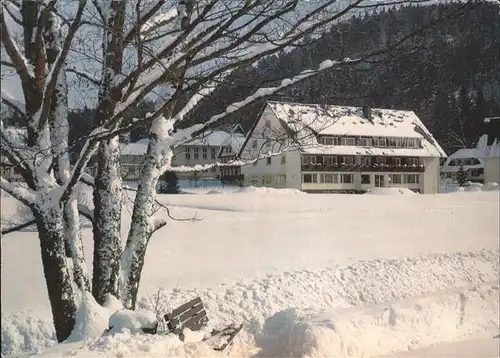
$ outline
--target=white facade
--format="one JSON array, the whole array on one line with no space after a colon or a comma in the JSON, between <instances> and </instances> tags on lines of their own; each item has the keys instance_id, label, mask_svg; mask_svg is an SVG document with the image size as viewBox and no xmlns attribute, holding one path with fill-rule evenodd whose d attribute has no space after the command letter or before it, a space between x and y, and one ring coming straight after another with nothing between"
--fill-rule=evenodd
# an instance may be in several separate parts
<instances>
[{"instance_id":1,"label":"white facade","mask_svg":"<svg viewBox=\"0 0 500 358\"><path fill-rule=\"evenodd\" d=\"M371 120L364 118L360 108L333 106L323 107L309 105L269 102L265 109L248 135L240 154L242 161L248 161L260 157L256 162L244 165L242 169L245 185L293 188L313 193L337 192L342 193L361 193L373 187L404 187L423 193L437 193L439 189L440 158L445 156L444 152L413 112L404 111L374 110L368 115ZM315 122L303 123L311 118ZM311 134L306 133L313 127Z\"/></svg>"},{"instance_id":2,"label":"white facade","mask_svg":"<svg viewBox=\"0 0 500 358\"><path fill-rule=\"evenodd\" d=\"M491 156L493 157L488 157L484 158L484 164L485 168L484 175L484 182L486 183L490 183L495 182L500 184L500 157L495 157Z\"/></svg>"}]
</instances>

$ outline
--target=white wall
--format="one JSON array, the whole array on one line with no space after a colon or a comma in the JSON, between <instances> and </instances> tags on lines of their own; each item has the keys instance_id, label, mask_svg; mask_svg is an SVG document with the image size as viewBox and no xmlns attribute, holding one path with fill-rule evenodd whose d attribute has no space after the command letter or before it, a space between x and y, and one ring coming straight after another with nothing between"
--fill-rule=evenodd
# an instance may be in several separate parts
<instances>
[{"instance_id":1,"label":"white wall","mask_svg":"<svg viewBox=\"0 0 500 358\"><path fill-rule=\"evenodd\" d=\"M300 158L297 153L282 152L282 153L271 157L269 165L267 158L260 159L254 164L243 165L241 171L245 179L245 185L264 185L270 187L292 187L298 183L288 182L288 176L289 172L298 162L298 166L295 170L300 171ZM279 153L282 148L279 147L281 143L276 143L276 139L281 139L285 136L282 126L275 116L271 109L267 107L262 114L246 145L241 155L241 161L249 161L269 153ZM270 126L266 135L265 131L267 121L270 121ZM254 147L254 141L258 141L256 147ZM285 157L285 163L282 163L282 157ZM269 145L264 144L269 141ZM297 177L296 174L293 178Z\"/></svg>"},{"instance_id":2,"label":"white wall","mask_svg":"<svg viewBox=\"0 0 500 358\"><path fill-rule=\"evenodd\" d=\"M485 166L484 181L486 183L491 182L495 182L500 184L500 157L487 157L489 158L484 158L484 168Z\"/></svg>"},{"instance_id":3,"label":"white wall","mask_svg":"<svg viewBox=\"0 0 500 358\"><path fill-rule=\"evenodd\" d=\"M188 166L190 167L198 165L207 165L216 163L218 154L220 150L220 146L190 146L190 153L191 157L188 161L185 156L185 146L180 146L174 149L174 157L172 161L172 166ZM205 172L199 172L196 174L198 178L210 177L214 177L219 173L217 168L214 170L209 169L209 170ZM186 179L192 178L195 174L192 172L178 172L177 174L179 178ZM196 147L198 148L198 159L194 159L194 149L192 149ZM205 160L203 157L203 148L207 148L207 157ZM211 157L211 151L212 147L215 151L215 159Z\"/></svg>"},{"instance_id":4,"label":"white wall","mask_svg":"<svg viewBox=\"0 0 500 358\"><path fill-rule=\"evenodd\" d=\"M433 158L427 157L429 158L420 158L421 162L425 167L425 172L421 174L421 193L426 194L437 194L439 191L439 185L440 171L439 158Z\"/></svg>"}]
</instances>

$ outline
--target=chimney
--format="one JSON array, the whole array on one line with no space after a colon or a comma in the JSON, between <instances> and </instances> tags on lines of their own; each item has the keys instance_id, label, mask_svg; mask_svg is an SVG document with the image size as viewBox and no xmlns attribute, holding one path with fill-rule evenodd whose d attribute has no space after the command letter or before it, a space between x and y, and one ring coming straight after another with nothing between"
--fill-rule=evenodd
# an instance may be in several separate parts
<instances>
[{"instance_id":1,"label":"chimney","mask_svg":"<svg viewBox=\"0 0 500 358\"><path fill-rule=\"evenodd\" d=\"M362 109L364 117L371 122L372 121L372 117L371 108L369 105L363 105Z\"/></svg>"}]
</instances>

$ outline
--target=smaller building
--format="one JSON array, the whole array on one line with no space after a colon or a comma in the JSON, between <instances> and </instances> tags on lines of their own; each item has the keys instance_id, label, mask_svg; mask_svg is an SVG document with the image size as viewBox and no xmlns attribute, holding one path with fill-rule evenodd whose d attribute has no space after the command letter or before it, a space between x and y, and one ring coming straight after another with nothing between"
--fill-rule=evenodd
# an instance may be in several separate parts
<instances>
[{"instance_id":1,"label":"smaller building","mask_svg":"<svg viewBox=\"0 0 500 358\"><path fill-rule=\"evenodd\" d=\"M441 168L441 175L442 179L450 178L454 180L456 179L457 172L462 168L466 173L466 180L471 182L484 183L484 160L479 157L477 148L471 149L460 149L449 156Z\"/></svg>"},{"instance_id":2,"label":"smaller building","mask_svg":"<svg viewBox=\"0 0 500 358\"><path fill-rule=\"evenodd\" d=\"M228 137L221 147L217 159L218 163L223 164L219 166L219 178L222 183L233 184L242 184L244 179L244 178L241 172L241 166L237 160L237 155L241 148L245 140L244 136L238 133Z\"/></svg>"},{"instance_id":3,"label":"smaller building","mask_svg":"<svg viewBox=\"0 0 500 358\"><path fill-rule=\"evenodd\" d=\"M177 173L179 179L191 180L195 181L206 179L215 179L221 176L216 165L219 157L228 163L231 159L231 153L237 153L244 139L243 130L240 125L235 125L227 131L217 130L211 130L175 148L171 163L172 167L178 167L183 166L193 168L213 165L211 168ZM149 139L146 138L133 143L124 144L121 153L120 161L122 178L126 181L137 181L141 174L142 166L149 142ZM234 173L234 175L240 174L238 166L232 166L227 168L225 166L223 175L228 175Z\"/></svg>"}]
</instances>

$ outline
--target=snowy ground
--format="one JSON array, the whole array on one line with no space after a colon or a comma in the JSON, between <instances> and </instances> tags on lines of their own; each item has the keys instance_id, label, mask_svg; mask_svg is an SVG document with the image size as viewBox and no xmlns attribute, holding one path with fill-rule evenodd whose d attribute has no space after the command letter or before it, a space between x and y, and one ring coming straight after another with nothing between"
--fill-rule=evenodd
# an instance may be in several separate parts
<instances>
[{"instance_id":1,"label":"snowy ground","mask_svg":"<svg viewBox=\"0 0 500 358\"><path fill-rule=\"evenodd\" d=\"M185 218L195 215L204 220L197 222L171 222L154 236L149 246L140 289L140 308L152 309L156 304L151 298L161 287L159 305L163 313L199 294L206 304L212 325L216 327L233 322L244 323L244 330L229 353L234 356L389 356L442 343L498 335L499 191L460 192L436 195L310 195L287 191L239 190L232 188L185 188L196 195L161 196L159 200L171 207L172 215ZM47 295L40 266L39 249L36 234L22 231L2 237L2 353L11 353L37 349L49 344L52 334ZM128 335L118 335L50 349L45 356L52 357L70 354L83 357L114 356L215 356L214 352L200 342L183 345L173 337L135 337ZM14 212L11 199L2 198L2 218ZM91 249L90 229L86 229L86 247L90 267ZM125 211L124 223L129 219Z\"/></svg>"}]
</instances>

